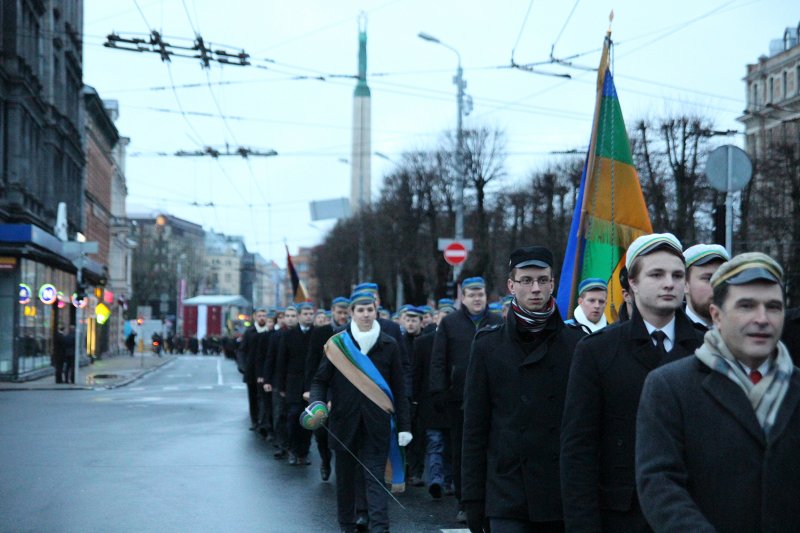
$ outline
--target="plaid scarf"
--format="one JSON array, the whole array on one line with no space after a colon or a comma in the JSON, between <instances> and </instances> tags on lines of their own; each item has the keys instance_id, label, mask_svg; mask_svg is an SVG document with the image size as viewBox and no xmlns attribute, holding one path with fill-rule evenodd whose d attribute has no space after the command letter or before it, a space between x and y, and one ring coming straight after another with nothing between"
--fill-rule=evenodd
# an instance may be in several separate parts
<instances>
[{"instance_id":1,"label":"plaid scarf","mask_svg":"<svg viewBox=\"0 0 800 533\"><path fill-rule=\"evenodd\" d=\"M774 424L778 412L788 389L790 380L794 367L788 351L782 342L778 343L777 348L778 352L771 369L761 380L758 384L753 384L737 362L716 329L712 329L705 334L704 343L696 352L695 356L710 369L727 377L742 389L749 400L765 435L768 436Z\"/></svg>"},{"instance_id":2,"label":"plaid scarf","mask_svg":"<svg viewBox=\"0 0 800 533\"><path fill-rule=\"evenodd\" d=\"M533 333L537 333L543 330L547 322L555 311L555 301L552 296L542 311L535 312L527 311L518 304L515 296L511 303L511 308L516 318L519 329L525 332Z\"/></svg>"}]
</instances>

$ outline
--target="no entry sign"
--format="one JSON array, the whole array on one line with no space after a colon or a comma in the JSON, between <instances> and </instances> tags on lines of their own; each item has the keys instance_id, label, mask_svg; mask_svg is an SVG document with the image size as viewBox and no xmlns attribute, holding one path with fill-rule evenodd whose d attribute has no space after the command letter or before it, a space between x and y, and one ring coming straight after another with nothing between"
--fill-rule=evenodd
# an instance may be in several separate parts
<instances>
[{"instance_id":1,"label":"no entry sign","mask_svg":"<svg viewBox=\"0 0 800 533\"><path fill-rule=\"evenodd\" d=\"M468 255L467 248L461 242L453 241L445 247L443 253L445 261L449 264L454 266L459 265L465 262Z\"/></svg>"}]
</instances>

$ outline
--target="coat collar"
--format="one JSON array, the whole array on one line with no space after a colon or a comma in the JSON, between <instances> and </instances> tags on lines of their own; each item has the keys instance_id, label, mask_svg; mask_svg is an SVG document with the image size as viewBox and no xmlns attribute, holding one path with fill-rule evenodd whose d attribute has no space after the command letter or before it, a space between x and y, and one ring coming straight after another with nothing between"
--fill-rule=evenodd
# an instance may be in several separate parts
<instances>
[{"instance_id":1,"label":"coat collar","mask_svg":"<svg viewBox=\"0 0 800 533\"><path fill-rule=\"evenodd\" d=\"M664 356L656 350L643 319L636 308L630 320L632 346L631 350L634 358L647 369L651 370L663 364L693 353L698 341L697 331L681 309L676 310L675 321L675 337L672 350Z\"/></svg>"},{"instance_id":2,"label":"coat collar","mask_svg":"<svg viewBox=\"0 0 800 533\"><path fill-rule=\"evenodd\" d=\"M524 366L536 363L545 357L548 351L551 340L565 327L558 309L555 309L553 314L548 320L544 328L540 334L544 336L544 340L530 353L526 355L522 349L521 342L517 328L517 322L514 313L509 309L504 327L506 337L514 347L517 356L521 361L520 366Z\"/></svg>"},{"instance_id":3,"label":"coat collar","mask_svg":"<svg viewBox=\"0 0 800 533\"><path fill-rule=\"evenodd\" d=\"M707 375L702 382L702 388L750 434L762 447L766 447L766 439L752 407L747 398L739 387L726 377L709 369L698 360L697 363Z\"/></svg>"}]
</instances>

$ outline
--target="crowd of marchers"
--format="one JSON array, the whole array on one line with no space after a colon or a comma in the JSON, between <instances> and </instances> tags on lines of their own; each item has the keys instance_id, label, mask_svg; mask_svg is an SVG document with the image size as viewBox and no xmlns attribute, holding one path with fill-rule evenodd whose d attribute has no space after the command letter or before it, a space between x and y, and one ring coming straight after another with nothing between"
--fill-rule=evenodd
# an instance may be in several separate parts
<instances>
[{"instance_id":1,"label":"crowd of marchers","mask_svg":"<svg viewBox=\"0 0 800 533\"><path fill-rule=\"evenodd\" d=\"M616 323L607 322L608 280L587 277L578 283L576 308L562 314L553 297L557 270L551 250L540 246L522 247L509 254L506 299L489 305L483 278L462 279L458 303L444 298L434 307L405 305L393 315L381 307L376 283L360 283L349 296L334 298L330 311L318 310L308 301L280 309L258 309L241 339L237 360L247 386L251 429L275 445L274 457L292 467L308 467L313 438L319 455L313 459L324 483L334 474L337 493L337 514L330 527L345 531L389 531L389 502L408 487L427 491L432 499L452 498L454 522L464 522L471 532L514 533L555 532L800 532L800 371L794 367L800 356L800 309L786 310L783 268L771 257L757 252L731 256L719 245L698 244L685 249L671 233L642 235L629 246L619 278L625 303Z\"/></svg>"}]
</instances>

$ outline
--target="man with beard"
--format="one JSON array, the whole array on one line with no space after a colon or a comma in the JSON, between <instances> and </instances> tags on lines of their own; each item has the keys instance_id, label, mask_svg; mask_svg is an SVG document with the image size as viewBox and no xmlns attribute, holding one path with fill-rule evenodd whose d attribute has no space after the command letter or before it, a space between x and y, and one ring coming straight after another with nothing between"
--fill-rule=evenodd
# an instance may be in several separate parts
<instances>
[{"instance_id":1,"label":"man with beard","mask_svg":"<svg viewBox=\"0 0 800 533\"><path fill-rule=\"evenodd\" d=\"M566 530L570 532L645 532L649 529L636 497L634 459L637 409L644 381L651 370L691 354L702 342L702 336L681 310L685 285L685 265L680 242L671 233L645 235L638 238L627 248L626 263L635 305L631 320L605 328L587 337L578 344L572 361L561 430L561 483Z\"/></svg>"},{"instance_id":2,"label":"man with beard","mask_svg":"<svg viewBox=\"0 0 800 533\"><path fill-rule=\"evenodd\" d=\"M245 330L240 347L240 365L243 375L243 380L247 385L249 411L251 423L250 430L256 430L259 424L258 379L258 362L264 357L259 352L267 347L264 339L268 330L266 309L260 308L254 312L254 324Z\"/></svg>"},{"instance_id":3,"label":"man with beard","mask_svg":"<svg viewBox=\"0 0 800 533\"><path fill-rule=\"evenodd\" d=\"M709 245L705 244L698 244L687 249L684 253L687 272L686 283L686 304L685 311L687 316L705 333L712 325L710 310L713 293L710 282L711 277L723 263L729 260L730 256L725 248L716 244Z\"/></svg>"},{"instance_id":4,"label":"man with beard","mask_svg":"<svg viewBox=\"0 0 800 533\"><path fill-rule=\"evenodd\" d=\"M445 404L451 425L450 436L455 495L458 501L458 512L456 518L459 522L466 522L467 517L461 504L461 456L462 446L464 385L472 342L476 332L483 327L499 323L501 317L490 314L487 308L487 298L484 279L480 277L471 277L463 280L461 288L462 292L462 304L459 310L448 315L441 320L435 334L430 370L430 390L434 395L435 401Z\"/></svg>"},{"instance_id":5,"label":"man with beard","mask_svg":"<svg viewBox=\"0 0 800 533\"><path fill-rule=\"evenodd\" d=\"M313 305L308 302L303 302L296 305L298 316L298 326L287 330L281 337L276 364L275 386L286 403L287 431L289 457L288 461L290 465L309 465L308 456L311 434L300 426L299 418L307 403L304 398L306 373L305 368L311 334L313 328L314 312Z\"/></svg>"},{"instance_id":6,"label":"man with beard","mask_svg":"<svg viewBox=\"0 0 800 533\"><path fill-rule=\"evenodd\" d=\"M349 299L344 297L335 297L331 304L332 322L312 330L306 364L305 388L304 399L308 399L313 378L317 371L324 356L324 345L334 333L346 327L349 319ZM332 456L329 444L328 434L324 427L314 430L314 435L321 459L320 474L323 481L327 481L331 473L331 460Z\"/></svg>"},{"instance_id":7,"label":"man with beard","mask_svg":"<svg viewBox=\"0 0 800 533\"><path fill-rule=\"evenodd\" d=\"M554 287L553 254L543 246L528 246L514 251L509 258L507 287L513 299L505 322L479 330L472 345L464 392L464 416L462 474L462 498L469 528L474 533L483 531L486 518L493 533L531 532L563 532L558 461L560 444L559 432L571 360L576 344L585 334L579 326L564 324L552 296Z\"/></svg>"},{"instance_id":8,"label":"man with beard","mask_svg":"<svg viewBox=\"0 0 800 533\"><path fill-rule=\"evenodd\" d=\"M636 470L638 492L644 514L654 531L711 532L789 532L798 530L797 503L800 499L800 373L793 365L789 353L779 340L784 322L783 270L771 257L761 253L744 253L721 265L712 277L713 302L710 309L714 327L706 333L703 345L692 356L652 371L645 383L637 419Z\"/></svg>"}]
</instances>

